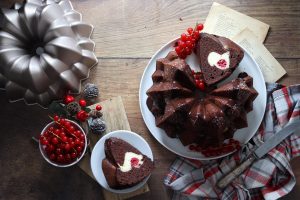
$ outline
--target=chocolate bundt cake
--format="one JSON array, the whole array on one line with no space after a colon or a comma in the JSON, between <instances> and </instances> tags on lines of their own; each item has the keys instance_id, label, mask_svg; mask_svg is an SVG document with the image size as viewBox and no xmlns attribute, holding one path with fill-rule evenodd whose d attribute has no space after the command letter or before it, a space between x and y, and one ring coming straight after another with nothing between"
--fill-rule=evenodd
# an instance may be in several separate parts
<instances>
[{"instance_id":1,"label":"chocolate bundt cake","mask_svg":"<svg viewBox=\"0 0 300 200\"><path fill-rule=\"evenodd\" d=\"M119 138L111 137L105 141L105 152L106 158L102 160L102 169L108 184L112 188L119 189L123 189L134 186L139 183L150 174L154 167L154 165L150 158L149 158L131 145L125 141Z\"/></svg>"},{"instance_id":2,"label":"chocolate bundt cake","mask_svg":"<svg viewBox=\"0 0 300 200\"><path fill-rule=\"evenodd\" d=\"M205 82L207 85L211 85L217 83L231 75L242 59L244 55L243 50L236 44L230 40L224 37L219 36L206 33L201 33L200 38L196 43L195 52L199 59L201 71L203 72Z\"/></svg>"},{"instance_id":3,"label":"chocolate bundt cake","mask_svg":"<svg viewBox=\"0 0 300 200\"><path fill-rule=\"evenodd\" d=\"M232 138L235 131L240 128L247 127L247 120L246 113L252 110L252 104L258 93L253 87L253 79L245 73L241 73L238 78L217 88L210 86L203 91L196 88L196 84L191 70L185 61L177 56L176 52L172 51L164 58L158 59L156 65L156 71L152 74L153 84L147 92L148 97L147 102L148 107L155 117L156 126L165 130L168 136L173 138L178 137L184 145L196 143L203 147L210 146L218 147L222 145L224 140L228 138Z\"/></svg>"}]
</instances>

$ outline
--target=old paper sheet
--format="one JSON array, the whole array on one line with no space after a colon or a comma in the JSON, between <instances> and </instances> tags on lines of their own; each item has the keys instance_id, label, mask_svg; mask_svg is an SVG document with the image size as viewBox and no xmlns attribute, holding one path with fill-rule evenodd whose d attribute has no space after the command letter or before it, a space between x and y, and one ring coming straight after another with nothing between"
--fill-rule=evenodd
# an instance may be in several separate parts
<instances>
[{"instance_id":1,"label":"old paper sheet","mask_svg":"<svg viewBox=\"0 0 300 200\"><path fill-rule=\"evenodd\" d=\"M226 37L231 39L239 33L246 28L249 28L255 35L262 44L269 30L269 25L243 14L229 8L218 3L214 2L206 19L204 27L204 32L206 32Z\"/></svg>"},{"instance_id":2,"label":"old paper sheet","mask_svg":"<svg viewBox=\"0 0 300 200\"><path fill-rule=\"evenodd\" d=\"M254 59L257 63L261 69L264 76L266 82L275 82L283 76L286 72L285 70L280 64L271 54L266 48L248 28L246 28L233 38L233 40L241 46L248 51L248 52Z\"/></svg>"}]
</instances>

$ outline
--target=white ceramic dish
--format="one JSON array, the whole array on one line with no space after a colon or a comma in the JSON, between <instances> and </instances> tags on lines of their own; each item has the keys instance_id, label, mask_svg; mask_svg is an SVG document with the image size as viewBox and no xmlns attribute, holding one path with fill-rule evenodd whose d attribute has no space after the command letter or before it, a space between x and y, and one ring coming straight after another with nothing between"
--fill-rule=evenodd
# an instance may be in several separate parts
<instances>
[{"instance_id":1,"label":"white ceramic dish","mask_svg":"<svg viewBox=\"0 0 300 200\"><path fill-rule=\"evenodd\" d=\"M94 147L92 152L91 159L91 166L93 174L97 181L102 187L111 192L116 193L129 193L134 191L140 188L146 183L150 176L146 177L143 181L136 185L132 187L124 189L117 190L117 189L110 188L103 173L102 166L102 161L106 156L105 157L104 146L105 140L111 137L116 137L121 139L127 142L136 148L142 153L147 156L153 161L153 155L150 147L146 141L140 136L137 134L130 131L122 130L116 130L118 131L111 132L103 136L97 143Z\"/></svg>"},{"instance_id":2,"label":"white ceramic dish","mask_svg":"<svg viewBox=\"0 0 300 200\"><path fill-rule=\"evenodd\" d=\"M39 141L39 147L41 154L46 161L52 165L56 167L69 167L74 165L78 163L82 158L85 154L87 147L87 139L86 134L79 124L76 123L76 122L66 119L68 121L75 125L84 135L85 137L85 146L82 153L80 157L78 158L73 162L69 164L59 164L51 161L46 154L44 149L41 143ZM46 127L42 130L41 134L42 134L49 128L55 124L55 122L53 121L46 125Z\"/></svg>"},{"instance_id":3,"label":"white ceramic dish","mask_svg":"<svg viewBox=\"0 0 300 200\"><path fill-rule=\"evenodd\" d=\"M174 50L174 43L178 40L176 39L169 42L156 52L149 62L147 66L144 71L142 78L141 78L139 94L140 107L143 118L149 130L154 137L165 147L171 151L181 156L188 158L200 160L207 160L220 158L230 154L230 153L219 156L213 157L206 157L200 153L189 150L187 146L183 146L179 139L175 138L171 138L167 136L163 130L155 126L155 119L153 115L149 110L146 104L147 97L146 92L151 86L153 84L151 76L156 68L156 60L159 58L163 58L172 50ZM253 77L254 83L254 87L259 93L253 104L253 110L247 116L248 124L247 128L240 129L236 131L234 135L234 139L238 140L242 144L247 143L253 136L258 129L261 122L263 118L266 105L266 90L264 78L260 69L258 65L244 48L244 57L238 67L231 76L219 84L225 83L237 77L240 72L246 72ZM194 53L185 60L190 66L190 67L196 71L200 71L198 62L195 54Z\"/></svg>"}]
</instances>

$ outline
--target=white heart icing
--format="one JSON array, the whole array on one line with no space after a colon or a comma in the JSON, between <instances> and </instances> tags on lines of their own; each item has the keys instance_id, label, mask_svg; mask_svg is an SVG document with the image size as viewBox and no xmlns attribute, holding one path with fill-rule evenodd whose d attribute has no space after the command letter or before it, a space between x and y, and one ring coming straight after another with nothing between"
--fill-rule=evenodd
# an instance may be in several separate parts
<instances>
[{"instance_id":1,"label":"white heart icing","mask_svg":"<svg viewBox=\"0 0 300 200\"><path fill-rule=\"evenodd\" d=\"M126 152L125 154L124 161L123 165L118 164L121 171L123 172L127 172L131 170L132 169L131 160L133 158L137 158L138 160L138 165L133 167L138 168L143 164L142 158L143 160L143 156L138 154L136 154L132 152Z\"/></svg>"},{"instance_id":2,"label":"white heart icing","mask_svg":"<svg viewBox=\"0 0 300 200\"><path fill-rule=\"evenodd\" d=\"M229 55L230 57L230 52L228 52L230 51L226 52L221 55L218 53L214 52L210 52L207 59L208 59L208 61L209 65L213 67L214 66L218 68L219 69L224 70L229 68L230 62ZM225 66L219 65L218 62L222 60L225 60L226 64Z\"/></svg>"}]
</instances>

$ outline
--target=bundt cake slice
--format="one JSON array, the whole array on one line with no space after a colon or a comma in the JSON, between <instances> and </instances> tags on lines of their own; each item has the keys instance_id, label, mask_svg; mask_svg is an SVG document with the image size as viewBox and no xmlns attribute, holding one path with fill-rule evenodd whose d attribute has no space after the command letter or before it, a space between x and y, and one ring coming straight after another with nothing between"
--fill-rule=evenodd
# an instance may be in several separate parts
<instances>
[{"instance_id":1,"label":"bundt cake slice","mask_svg":"<svg viewBox=\"0 0 300 200\"><path fill-rule=\"evenodd\" d=\"M230 76L239 64L243 57L244 53L242 49L236 44L232 41L224 37L206 33L200 33L200 39L196 42L195 52L200 62L200 68L203 73L205 82L208 86L219 82Z\"/></svg>"},{"instance_id":2,"label":"bundt cake slice","mask_svg":"<svg viewBox=\"0 0 300 200\"><path fill-rule=\"evenodd\" d=\"M125 141L119 138L111 137L105 141L105 149L106 159L103 159L102 164L102 168L107 182L111 188L121 189L130 187L139 183L150 174L154 167L154 165L150 158L149 158L134 147Z\"/></svg>"}]
</instances>

